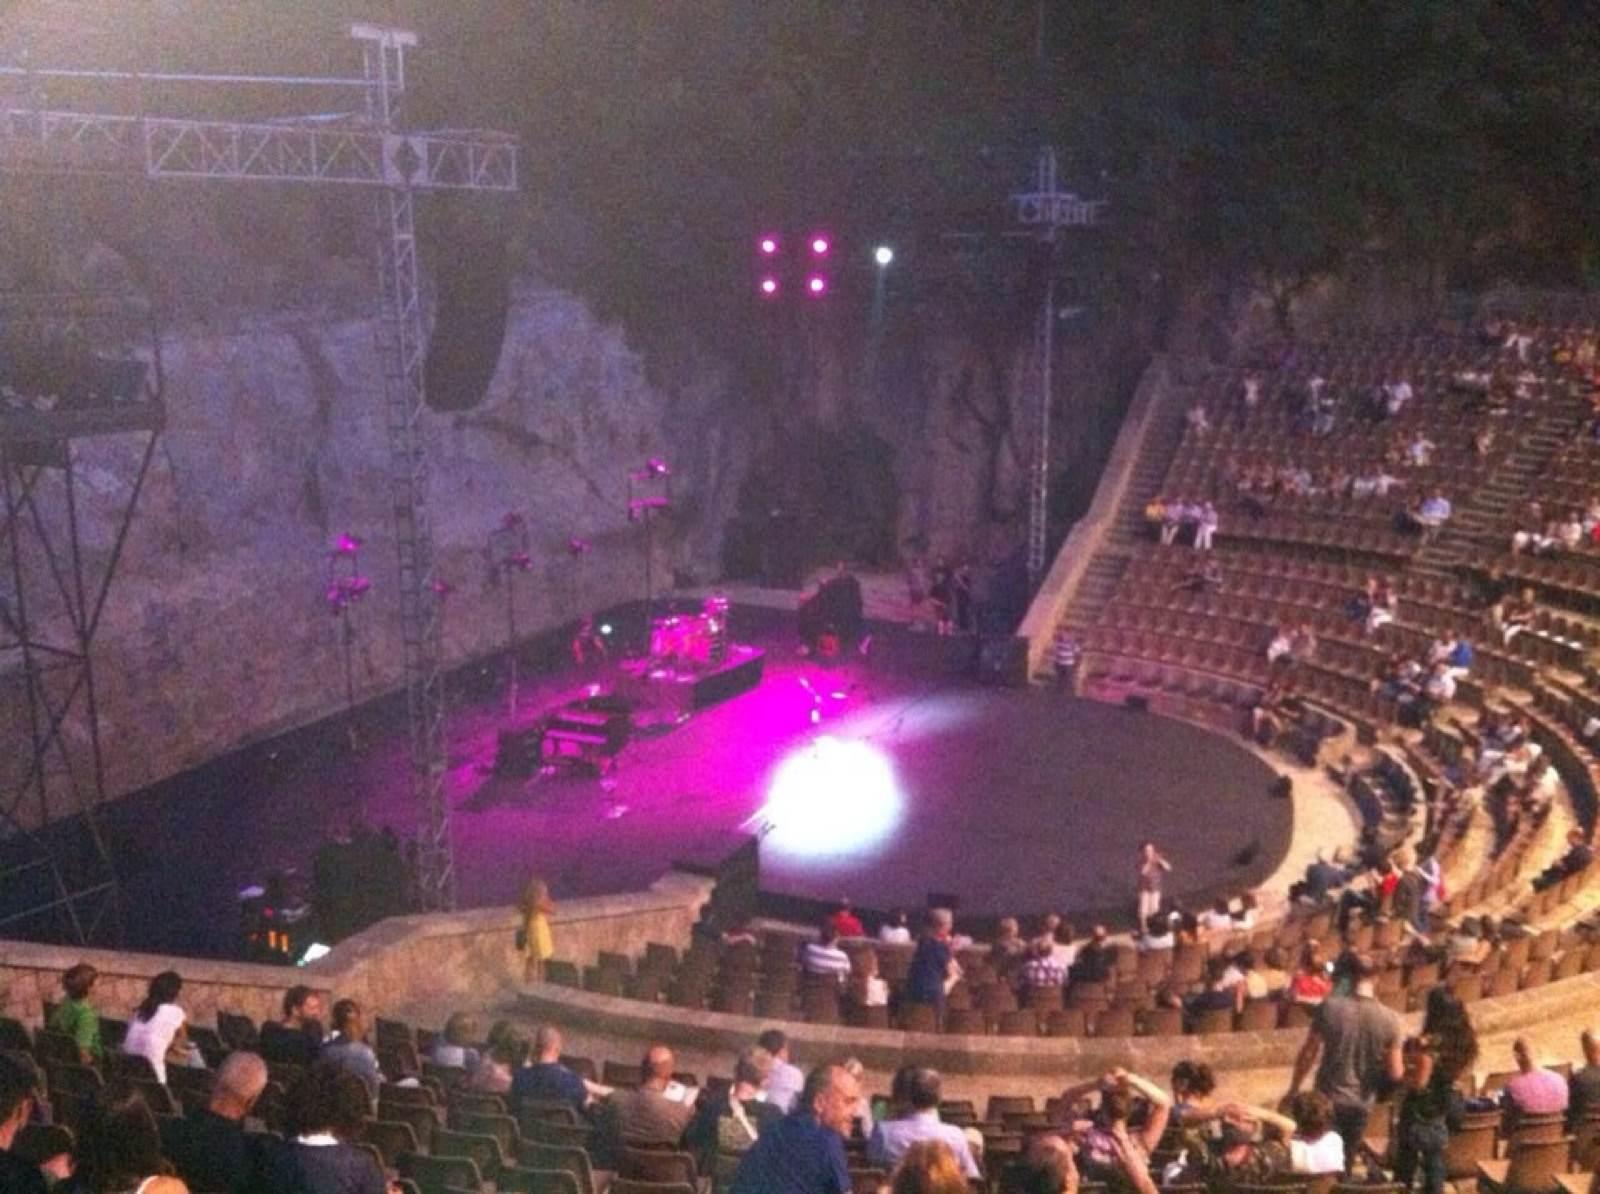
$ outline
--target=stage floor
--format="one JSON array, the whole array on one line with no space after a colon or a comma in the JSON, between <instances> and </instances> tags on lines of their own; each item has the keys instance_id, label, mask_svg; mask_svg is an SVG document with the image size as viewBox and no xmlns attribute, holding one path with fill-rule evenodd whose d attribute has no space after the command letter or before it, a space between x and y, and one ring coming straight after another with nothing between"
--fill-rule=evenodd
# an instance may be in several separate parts
<instances>
[{"instance_id":1,"label":"stage floor","mask_svg":"<svg viewBox=\"0 0 1600 1194\"><path fill-rule=\"evenodd\" d=\"M970 646L894 628L880 632L871 657L827 665L796 657L784 615L746 609L735 614L738 637L769 649L761 687L630 743L611 782L580 774L514 779L489 774L505 709L491 696L455 709L450 730L459 892L465 907L512 902L531 872L546 876L558 898L623 890L646 885L677 859L710 859L740 831L763 832L763 888L779 895L826 901L845 895L868 907L921 906L928 891L955 893L965 911L987 913L1110 910L1127 920L1134 853L1140 840L1154 838L1175 863L1168 890L1191 902L1244 888L1270 874L1289 846L1293 806L1268 794L1275 772L1242 745L1185 723L1045 692L982 687L951 672ZM401 719L392 712L367 726L367 746L351 756L337 728L321 727L222 760L108 809L114 847L127 865L131 946L223 954L233 946L235 890L279 866L307 869L318 841L359 813L406 836L416 822L405 784ZM525 714L575 693L584 678L565 668L523 682Z\"/></svg>"}]
</instances>

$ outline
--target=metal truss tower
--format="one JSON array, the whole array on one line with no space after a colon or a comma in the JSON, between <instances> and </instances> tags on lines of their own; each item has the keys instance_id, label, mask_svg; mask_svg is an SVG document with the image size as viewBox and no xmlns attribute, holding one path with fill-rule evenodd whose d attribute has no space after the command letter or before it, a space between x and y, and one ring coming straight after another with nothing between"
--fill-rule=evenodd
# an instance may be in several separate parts
<instances>
[{"instance_id":1,"label":"metal truss tower","mask_svg":"<svg viewBox=\"0 0 1600 1194\"><path fill-rule=\"evenodd\" d=\"M1036 230L1048 256L1045 295L1036 332L1032 375L1037 378L1031 421L1027 540L1027 565L1030 587L1037 587L1048 563L1049 497L1055 327L1058 316L1056 298L1057 233L1063 228L1088 226L1096 223L1105 201L1089 201L1059 189L1057 157L1052 147L1042 149L1036 165L1033 189L1011 196L1019 222Z\"/></svg>"},{"instance_id":2,"label":"metal truss tower","mask_svg":"<svg viewBox=\"0 0 1600 1194\"><path fill-rule=\"evenodd\" d=\"M434 910L455 906L455 880L450 810L444 788L446 755L440 611L428 501L428 467L421 421L425 405L423 366L426 338L417 256L416 195L428 191L512 192L518 188L518 145L510 135L486 131L415 132L405 130L406 53L418 40L410 31L355 24L350 34L363 44L364 70L362 78L182 75L0 67L0 75L25 79L36 96L56 76L75 81L138 81L359 91L365 100L363 111L337 116L252 122L193 119L182 115L53 109L41 102L0 111L0 170L131 175L144 178L357 185L375 188L380 224L380 335L389 454L389 492L398 550L404 683L407 697L411 780L420 818L418 879L424 905Z\"/></svg>"}]
</instances>

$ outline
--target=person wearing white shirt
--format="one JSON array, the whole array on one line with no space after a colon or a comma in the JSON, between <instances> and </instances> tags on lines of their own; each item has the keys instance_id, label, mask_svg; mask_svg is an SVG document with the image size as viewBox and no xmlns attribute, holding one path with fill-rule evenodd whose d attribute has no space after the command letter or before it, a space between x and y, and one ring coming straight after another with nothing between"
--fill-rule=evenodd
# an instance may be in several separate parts
<instances>
[{"instance_id":1,"label":"person wearing white shirt","mask_svg":"<svg viewBox=\"0 0 1600 1194\"><path fill-rule=\"evenodd\" d=\"M982 1174L972 1150L972 1141L960 1127L944 1124L939 1120L938 1108L942 1092L942 1078L936 1070L907 1066L896 1072L892 1083L891 1096L896 1117L879 1121L872 1132L867 1147L868 1161L892 1169L915 1143L936 1139L948 1147L967 1179L980 1179Z\"/></svg>"},{"instance_id":2,"label":"person wearing white shirt","mask_svg":"<svg viewBox=\"0 0 1600 1194\"><path fill-rule=\"evenodd\" d=\"M881 943L896 945L912 945L913 937L908 924L908 915L903 909L896 911L893 918L881 925L878 936Z\"/></svg>"},{"instance_id":3,"label":"person wearing white shirt","mask_svg":"<svg viewBox=\"0 0 1600 1194\"><path fill-rule=\"evenodd\" d=\"M822 927L820 941L806 943L801 950L801 965L805 974L815 976L831 976L842 983L851 973L850 957L837 945L838 933L830 922Z\"/></svg>"},{"instance_id":4,"label":"person wearing white shirt","mask_svg":"<svg viewBox=\"0 0 1600 1194\"><path fill-rule=\"evenodd\" d=\"M181 977L172 971L164 971L150 980L147 995L129 1022L122 1047L123 1053L146 1057L159 1082L166 1084L166 1061L169 1050L183 1043L186 1014L177 1002L182 986Z\"/></svg>"}]
</instances>

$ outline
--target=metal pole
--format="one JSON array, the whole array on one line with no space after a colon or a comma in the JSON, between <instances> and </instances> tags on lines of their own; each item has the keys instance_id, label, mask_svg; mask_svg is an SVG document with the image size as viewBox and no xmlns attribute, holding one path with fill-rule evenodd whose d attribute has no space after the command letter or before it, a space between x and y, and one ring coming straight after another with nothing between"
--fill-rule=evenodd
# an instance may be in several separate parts
<instances>
[{"instance_id":1,"label":"metal pole","mask_svg":"<svg viewBox=\"0 0 1600 1194\"><path fill-rule=\"evenodd\" d=\"M517 710L519 691L519 680L514 590L516 570L507 561L502 561L502 566L506 589L508 676L508 713L514 716Z\"/></svg>"}]
</instances>

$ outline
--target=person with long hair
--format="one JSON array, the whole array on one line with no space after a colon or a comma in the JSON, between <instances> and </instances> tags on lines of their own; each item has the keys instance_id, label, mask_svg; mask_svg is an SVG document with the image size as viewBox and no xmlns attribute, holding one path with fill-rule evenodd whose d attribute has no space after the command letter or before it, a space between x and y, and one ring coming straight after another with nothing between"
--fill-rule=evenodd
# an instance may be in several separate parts
<instances>
[{"instance_id":1,"label":"person with long hair","mask_svg":"<svg viewBox=\"0 0 1600 1194\"><path fill-rule=\"evenodd\" d=\"M967 1194L969 1187L967 1178L949 1146L942 1141L926 1140L910 1146L891 1175L890 1188L893 1194Z\"/></svg>"},{"instance_id":2,"label":"person with long hair","mask_svg":"<svg viewBox=\"0 0 1600 1194\"><path fill-rule=\"evenodd\" d=\"M129 1022L122 1047L124 1053L146 1057L159 1081L165 1083L168 1054L185 1050L187 1045L185 1025L187 1015L177 1001L182 989L181 976L170 970L159 973L150 980L146 996Z\"/></svg>"},{"instance_id":3,"label":"person with long hair","mask_svg":"<svg viewBox=\"0 0 1600 1194\"><path fill-rule=\"evenodd\" d=\"M522 917L518 947L525 955L524 982L531 983L543 981L546 964L554 953L550 916L557 910L544 880L534 877L529 880L520 902Z\"/></svg>"},{"instance_id":4,"label":"person with long hair","mask_svg":"<svg viewBox=\"0 0 1600 1194\"><path fill-rule=\"evenodd\" d=\"M188 1194L188 1187L180 1179L170 1176L170 1169L162 1154L160 1137L155 1116L140 1092L106 1087L92 1099L80 1125L75 1148L75 1169L70 1188L80 1194Z\"/></svg>"},{"instance_id":5,"label":"person with long hair","mask_svg":"<svg viewBox=\"0 0 1600 1194\"><path fill-rule=\"evenodd\" d=\"M1406 1041L1403 1092L1397 1119L1395 1179L1409 1188L1420 1167L1424 1194L1441 1194L1445 1181L1445 1151L1449 1136L1449 1123L1458 1113L1457 1080L1470 1070L1478 1055L1478 1042L1465 1005L1444 986L1436 986L1428 995L1421 1034Z\"/></svg>"}]
</instances>

